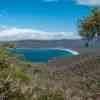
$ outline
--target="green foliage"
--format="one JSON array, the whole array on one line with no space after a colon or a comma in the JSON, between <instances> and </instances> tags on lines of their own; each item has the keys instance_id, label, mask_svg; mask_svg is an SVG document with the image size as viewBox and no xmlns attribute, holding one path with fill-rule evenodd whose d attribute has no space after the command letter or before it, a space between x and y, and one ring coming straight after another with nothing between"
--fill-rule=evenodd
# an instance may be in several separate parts
<instances>
[{"instance_id":1,"label":"green foliage","mask_svg":"<svg viewBox=\"0 0 100 100\"><path fill-rule=\"evenodd\" d=\"M20 68L16 68L15 71L15 76L16 78L20 78L24 81L28 81L32 80L30 76L26 74L25 75L25 71L24 73Z\"/></svg>"},{"instance_id":2,"label":"green foliage","mask_svg":"<svg viewBox=\"0 0 100 100\"><path fill-rule=\"evenodd\" d=\"M23 67L17 65L19 64L15 63L15 64L9 62L9 60L13 57L11 56L10 56L8 52L4 49L2 50L0 50L0 96L3 96L7 98L7 100L29 100L25 98L31 98L29 95L32 93L25 93L29 90L28 89L29 86L27 85L31 84L31 76L27 73L26 73L24 68L23 70ZM21 65L23 66L25 64Z\"/></svg>"},{"instance_id":3,"label":"green foliage","mask_svg":"<svg viewBox=\"0 0 100 100\"><path fill-rule=\"evenodd\" d=\"M82 18L84 19L79 20L79 32L80 36L81 36L87 39L88 41L88 42L94 38L99 36L100 34L100 9L98 8L94 8L91 10L91 14L89 16Z\"/></svg>"},{"instance_id":4,"label":"green foliage","mask_svg":"<svg viewBox=\"0 0 100 100\"><path fill-rule=\"evenodd\" d=\"M5 42L6 43L1 43L0 46L2 48L15 48L16 46L17 45L13 43L9 43Z\"/></svg>"}]
</instances>

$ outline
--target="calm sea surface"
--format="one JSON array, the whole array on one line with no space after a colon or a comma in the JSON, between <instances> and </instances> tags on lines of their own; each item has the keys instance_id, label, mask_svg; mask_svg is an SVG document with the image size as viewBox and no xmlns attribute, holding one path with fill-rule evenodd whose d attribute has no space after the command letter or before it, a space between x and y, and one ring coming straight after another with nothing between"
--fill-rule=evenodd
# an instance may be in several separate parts
<instances>
[{"instance_id":1,"label":"calm sea surface","mask_svg":"<svg viewBox=\"0 0 100 100\"><path fill-rule=\"evenodd\" d=\"M62 50L58 49L54 49L42 48L13 48L15 49L10 49L8 50L15 54L17 54L23 57L25 60L26 61L40 63L44 63L45 61L45 63L49 61L47 60L49 60L61 57L66 57L74 55L73 54L67 51Z\"/></svg>"}]
</instances>

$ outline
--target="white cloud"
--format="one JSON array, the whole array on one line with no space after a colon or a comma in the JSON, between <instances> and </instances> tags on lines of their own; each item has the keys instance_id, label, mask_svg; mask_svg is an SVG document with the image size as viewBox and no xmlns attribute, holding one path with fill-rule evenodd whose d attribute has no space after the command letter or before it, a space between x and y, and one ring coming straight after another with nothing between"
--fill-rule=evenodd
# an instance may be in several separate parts
<instances>
[{"instance_id":1,"label":"white cloud","mask_svg":"<svg viewBox=\"0 0 100 100\"><path fill-rule=\"evenodd\" d=\"M38 40L51 40L58 39L56 40L61 39L68 39L75 38L73 39L80 38L77 34L76 36L73 32L66 32L68 33L64 32L47 32L35 30L27 28L20 28L12 27L8 28L10 27L4 27L4 26L0 28L0 41L8 41L12 40L10 41L17 40L25 40L29 39Z\"/></svg>"},{"instance_id":2,"label":"white cloud","mask_svg":"<svg viewBox=\"0 0 100 100\"><path fill-rule=\"evenodd\" d=\"M78 3L76 4L85 5L92 5L90 6L96 5L100 5L100 0L42 0L45 2L54 2L65 1L63 2L67 1L65 2L70 1L72 1Z\"/></svg>"},{"instance_id":3,"label":"white cloud","mask_svg":"<svg viewBox=\"0 0 100 100\"><path fill-rule=\"evenodd\" d=\"M83 5L100 5L100 0L76 0L77 3Z\"/></svg>"}]
</instances>

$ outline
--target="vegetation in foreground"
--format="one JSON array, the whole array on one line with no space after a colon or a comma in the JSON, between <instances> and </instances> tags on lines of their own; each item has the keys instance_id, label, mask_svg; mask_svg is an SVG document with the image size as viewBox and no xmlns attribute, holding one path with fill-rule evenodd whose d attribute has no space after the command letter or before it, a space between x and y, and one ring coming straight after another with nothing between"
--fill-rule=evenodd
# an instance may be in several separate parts
<instances>
[{"instance_id":1,"label":"vegetation in foreground","mask_svg":"<svg viewBox=\"0 0 100 100\"><path fill-rule=\"evenodd\" d=\"M52 89L54 88L49 87L49 80L50 74L49 70L48 70L46 65L42 64L41 65L39 64L36 65L36 64L33 65L29 63L25 63L25 62L19 60L18 57L11 55L11 53L10 53L4 49L0 49L0 97L9 100L64 100L63 93L62 89L58 88Z\"/></svg>"},{"instance_id":2,"label":"vegetation in foreground","mask_svg":"<svg viewBox=\"0 0 100 100\"><path fill-rule=\"evenodd\" d=\"M82 55L69 58L63 58L59 60L49 62L48 64L34 64L28 63L18 60L19 59L15 56L13 56L5 50L3 49L1 50L0 48L0 95L1 97L5 97L8 100L98 100L100 93L100 53L98 52L96 52L88 54L84 54ZM69 63L72 62L73 60L73 63Z\"/></svg>"}]
</instances>

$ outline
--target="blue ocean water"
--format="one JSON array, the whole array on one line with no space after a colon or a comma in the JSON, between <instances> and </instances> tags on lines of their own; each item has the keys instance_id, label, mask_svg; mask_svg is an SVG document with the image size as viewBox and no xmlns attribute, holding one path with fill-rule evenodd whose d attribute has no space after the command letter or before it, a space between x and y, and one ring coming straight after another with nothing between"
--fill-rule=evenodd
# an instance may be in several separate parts
<instances>
[{"instance_id":1,"label":"blue ocean water","mask_svg":"<svg viewBox=\"0 0 100 100\"><path fill-rule=\"evenodd\" d=\"M66 56L72 56L73 54L69 52L63 50L57 49L52 49L38 48L12 48L10 49L9 50L9 51L15 54L21 55L24 59L26 61L32 62L35 63L33 62L40 63L47 63L49 60L60 57L66 57L64 56L68 57Z\"/></svg>"}]
</instances>

